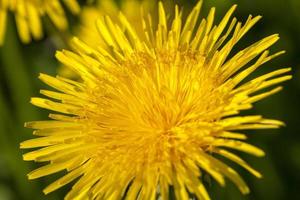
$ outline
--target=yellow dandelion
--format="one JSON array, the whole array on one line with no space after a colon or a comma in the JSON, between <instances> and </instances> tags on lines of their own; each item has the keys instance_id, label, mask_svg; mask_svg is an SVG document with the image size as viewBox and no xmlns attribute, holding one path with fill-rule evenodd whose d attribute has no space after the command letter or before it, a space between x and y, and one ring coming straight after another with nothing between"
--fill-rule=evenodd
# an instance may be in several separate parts
<instances>
[{"instance_id":1,"label":"yellow dandelion","mask_svg":"<svg viewBox=\"0 0 300 200\"><path fill-rule=\"evenodd\" d=\"M8 11L12 11L14 13L18 32L20 38L23 43L29 43L32 39L39 39L43 36L43 32L41 20L41 17L47 15L56 27L58 29L61 31L66 29L68 25L63 7L60 2L60 0L0 0L0 45L3 43L5 34L7 13ZM62 0L65 4L73 14L78 14L80 10L79 3L78 5L77 0Z\"/></svg>"},{"instance_id":2,"label":"yellow dandelion","mask_svg":"<svg viewBox=\"0 0 300 200\"><path fill-rule=\"evenodd\" d=\"M249 192L248 186L235 170L215 157L220 155L242 166L259 179L262 175L229 150L237 150L259 157L265 155L262 150L245 142L246 135L239 132L246 129L258 129L277 128L284 124L280 121L264 118L260 115L248 116L239 116L240 111L250 109L253 103L282 90L280 86L266 91L271 86L290 79L291 75L285 75L291 68L280 69L246 81L245 78L260 66L282 53L269 54L268 48L278 40L278 35L272 35L259 41L229 57L232 48L260 18L250 16L245 23L238 22L235 18L230 19L237 6L231 8L218 25L213 26L215 8L211 9L207 17L197 24L202 1L199 2L183 22L181 10L176 6L173 20L168 22L162 2L158 7L159 18L157 27L152 22L152 17L147 17L141 21L144 26L144 39L137 35L135 29L122 13L119 14L120 25L114 24L109 16L98 20L96 25L100 35L111 49L104 49L101 45L93 48L74 37L73 44L77 51L62 50L55 55L61 63L76 71L82 80L78 82L61 77L52 77L41 73L40 79L57 91L41 90L42 94L50 98L31 98L34 105L57 112L49 115L51 120L26 123L26 127L35 129L34 134L39 137L21 143L21 149L40 148L23 155L26 161L46 162L47 164L28 174L29 179L35 179L65 170L65 175L44 189L44 193L47 194L75 180L74 185L64 199L151 199L160 198L166 200L175 195L176 199L185 200L192 194L199 199L210 199L202 180L203 174L210 174L221 186L225 186L225 178L230 179L244 195Z\"/></svg>"}]
</instances>

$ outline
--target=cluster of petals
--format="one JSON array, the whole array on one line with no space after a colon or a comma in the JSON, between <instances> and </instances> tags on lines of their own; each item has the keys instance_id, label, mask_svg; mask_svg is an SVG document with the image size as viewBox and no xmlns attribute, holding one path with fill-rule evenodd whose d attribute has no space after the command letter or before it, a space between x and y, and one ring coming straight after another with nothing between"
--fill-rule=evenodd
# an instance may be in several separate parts
<instances>
[{"instance_id":1,"label":"cluster of petals","mask_svg":"<svg viewBox=\"0 0 300 200\"><path fill-rule=\"evenodd\" d=\"M233 152L237 150L256 156L264 156L264 151L246 142L247 137L243 132L248 129L259 129L278 128L284 124L280 121L265 118L260 115L242 115L241 111L251 109L254 103L281 90L281 86L276 85L291 78L288 74L290 68L279 69L254 78L249 76L262 65L285 52L270 54L269 49L279 38L277 34L266 37L233 54L233 49L239 41L262 17L250 17L243 23L232 17L236 6L230 8L218 25L214 25L215 8L211 9L206 18L199 20L202 1L198 2L185 20L180 6L175 6L175 11L171 20L167 20L165 9L162 3L158 4L157 24L149 14L139 19L144 31L137 33L134 23L122 13L118 14L118 23L108 16L101 17L95 25L104 44L92 46L75 37L72 42L73 50L58 51L56 55L57 59L79 76L80 80L73 80L58 76L40 75L40 79L56 91L40 90L46 98L35 97L30 101L36 106L53 111L48 121L36 121L26 123L26 127L35 129L34 134L37 138L21 142L21 149L35 149L24 155L24 160L47 163L28 174L29 179L35 179L65 170L66 174L43 190L45 194L49 193L71 182L75 183L64 199L152 199L159 198L166 200L172 195L181 200L189 199L190 195L205 200L210 199L202 178L207 173L221 185L225 186L225 178L231 180L244 195L250 192L248 186L238 173L226 163L220 160L220 156L241 166L260 179L262 175Z\"/></svg>"}]
</instances>

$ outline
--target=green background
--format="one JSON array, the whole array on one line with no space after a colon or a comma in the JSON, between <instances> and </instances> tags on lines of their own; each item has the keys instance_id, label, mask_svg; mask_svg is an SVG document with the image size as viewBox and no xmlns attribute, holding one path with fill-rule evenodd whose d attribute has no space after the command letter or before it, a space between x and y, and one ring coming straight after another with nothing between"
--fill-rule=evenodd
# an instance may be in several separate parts
<instances>
[{"instance_id":1,"label":"green background","mask_svg":"<svg viewBox=\"0 0 300 200\"><path fill-rule=\"evenodd\" d=\"M230 199L278 200L299 198L300 180L300 120L299 116L300 106L299 102L300 92L300 11L300 0L205 0L202 16L206 16L210 7L215 6L217 10L217 21L219 21L232 4L238 4L238 8L235 14L238 20L245 21L249 14L256 15L262 15L263 19L244 37L235 51L273 33L280 33L281 40L271 48L271 52L286 50L286 54L266 64L256 72L255 76L283 67L292 67L293 80L284 83L284 91L255 104L254 110L248 112L262 114L266 117L285 121L287 126L278 130L248 131L250 143L254 144L264 149L267 155L263 158L257 158L241 154L246 160L263 174L263 179L256 179L239 167L234 166L243 176L251 189L251 194L245 196L241 195L235 186L229 180L226 187L222 188L213 181L207 180L207 186L213 199L223 200ZM39 72L55 75L58 64L54 57L55 51L64 47L59 34L52 26L47 19L45 19L47 35L43 40L26 45L21 44L17 36L13 15L10 15L7 25L7 29L5 44L0 49L0 200L15 200L62 199L69 186L46 196L41 193L43 188L61 174L59 174L32 181L27 181L26 174L33 169L37 168L39 164L22 161L22 152L19 148L19 142L32 138L31 131L23 128L24 121L47 119L47 112L32 106L29 102L31 96L39 96L39 89L47 87L37 79ZM195 1L180 0L180 5L184 5L186 12ZM69 15L72 24L76 25L77 19Z\"/></svg>"}]
</instances>

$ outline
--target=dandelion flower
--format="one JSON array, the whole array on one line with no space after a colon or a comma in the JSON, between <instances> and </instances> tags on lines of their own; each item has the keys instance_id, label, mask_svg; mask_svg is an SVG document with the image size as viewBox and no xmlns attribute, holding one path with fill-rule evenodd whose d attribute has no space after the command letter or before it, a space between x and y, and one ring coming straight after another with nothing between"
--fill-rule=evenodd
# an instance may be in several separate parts
<instances>
[{"instance_id":1,"label":"dandelion flower","mask_svg":"<svg viewBox=\"0 0 300 200\"><path fill-rule=\"evenodd\" d=\"M0 45L3 43L5 34L7 13L8 11L12 11L14 13L18 32L20 38L23 43L29 43L32 39L40 39L43 35L42 25L41 21L41 17L47 15L53 23L57 29L61 31L66 29L68 25L63 7L60 2L60 0L0 0ZM78 14L80 10L79 3L78 5L77 0L64 0L65 6L74 14Z\"/></svg>"},{"instance_id":2,"label":"dandelion flower","mask_svg":"<svg viewBox=\"0 0 300 200\"><path fill-rule=\"evenodd\" d=\"M247 136L239 131L247 129L264 129L280 127L283 123L276 120L266 119L259 115L249 116L240 116L240 111L251 109L253 103L282 90L280 86L267 90L271 86L290 79L291 75L285 75L291 68L280 69L249 80L245 79L257 68L282 53L269 54L268 48L278 40L278 35L272 35L259 41L229 57L232 48L260 18L250 16L244 24L231 17L236 7L230 9L218 25L213 26L215 8L211 9L207 18L197 23L202 2L199 1L185 21L181 18L182 12L176 5L173 20L168 22L162 2L158 6L158 25L154 26L150 16L143 20L144 28L144 39L137 35L135 29L122 13L119 14L120 25L113 23L109 16L98 20L96 25L100 35L111 49L105 49L100 46L93 48L76 38L72 39L76 51L65 50L57 52L56 56L60 62L76 71L82 80L77 82L61 77L53 77L41 73L40 79L57 91L41 90L42 94L49 98L32 98L31 102L35 105L56 112L49 115L51 120L26 123L26 127L35 129L34 134L39 137L21 143L21 149L39 148L23 155L25 161L47 162L47 164L28 174L29 179L35 179L65 170L66 174L43 190L47 194L73 181L76 182L64 199L151 199L160 198L165 200L174 195L176 199L185 200L192 194L198 198L206 200L210 198L202 180L203 174L208 174L224 187L226 177L233 182L243 194L247 194L249 189L245 182L233 168L219 160L215 155L220 155L238 164L260 179L261 174L230 150L236 150L256 156L264 156L263 150L245 142ZM125 32L120 28L125 26Z\"/></svg>"}]
</instances>

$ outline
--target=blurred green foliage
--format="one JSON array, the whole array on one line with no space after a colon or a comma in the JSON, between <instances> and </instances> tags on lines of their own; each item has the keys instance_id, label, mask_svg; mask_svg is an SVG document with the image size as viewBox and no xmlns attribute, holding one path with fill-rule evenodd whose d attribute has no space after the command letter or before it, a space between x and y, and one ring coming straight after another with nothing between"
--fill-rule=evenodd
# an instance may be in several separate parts
<instances>
[{"instance_id":1,"label":"blurred green foliage","mask_svg":"<svg viewBox=\"0 0 300 200\"><path fill-rule=\"evenodd\" d=\"M249 184L252 191L250 195L242 196L233 184L228 181L226 188L222 188L212 181L209 189L213 199L249 199L262 200L269 199L273 200L292 199L298 199L300 184L300 120L299 116L300 106L299 100L300 94L300 56L297 56L300 52L300 0L205 0L205 4L202 17L208 13L208 9L214 5L217 9L217 19L221 18L231 5L235 4L239 5L235 15L240 20L245 21L249 14L256 15L262 15L263 19L252 29L240 43L240 48L248 45L263 37L276 33L280 33L281 39L271 50L275 52L284 49L287 53L271 62L264 65L256 74L261 74L282 67L293 67L294 79L286 83L284 91L256 104L253 113L262 113L267 117L279 119L286 122L286 126L278 130L253 131L249 132L249 137L252 143L262 147L266 152L267 156L261 159L243 155L242 156L265 176L260 181L243 171L239 171ZM32 181L28 181L26 175L31 170L39 165L22 161L22 152L19 148L19 143L32 137L31 131L23 128L24 121L46 119L48 113L29 105L30 97L38 95L39 89L46 87L37 80L39 72L55 75L58 64L54 58L55 50L64 46L59 39L59 34L49 26L48 30L50 34L41 41L24 46L19 42L12 14L8 20L6 41L3 47L0 47L0 200L14 200L63 199L63 194L69 189L67 187L44 197L41 189L55 179L53 176ZM180 0L180 5L191 6L195 1Z\"/></svg>"}]
</instances>

